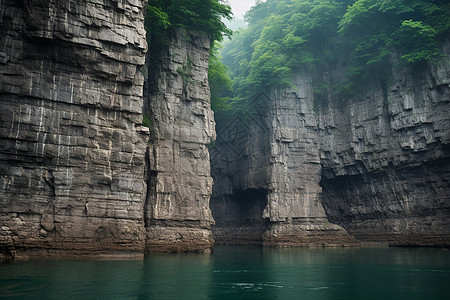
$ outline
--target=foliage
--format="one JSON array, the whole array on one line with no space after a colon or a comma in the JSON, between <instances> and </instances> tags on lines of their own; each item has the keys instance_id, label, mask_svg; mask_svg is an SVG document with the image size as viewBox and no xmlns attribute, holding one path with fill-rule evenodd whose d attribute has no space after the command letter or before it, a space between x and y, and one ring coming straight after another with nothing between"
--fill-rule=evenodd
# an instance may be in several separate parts
<instances>
[{"instance_id":1,"label":"foliage","mask_svg":"<svg viewBox=\"0 0 450 300\"><path fill-rule=\"evenodd\" d=\"M149 128L152 128L153 123L149 116L145 115L143 116L142 125Z\"/></svg>"},{"instance_id":2,"label":"foliage","mask_svg":"<svg viewBox=\"0 0 450 300\"><path fill-rule=\"evenodd\" d=\"M229 72L229 68L222 63L220 54L219 49L220 45L216 43L210 48L210 57L209 64L208 77L211 93L211 105L212 109L216 112L228 110L230 109L230 104L231 98L233 91Z\"/></svg>"},{"instance_id":3,"label":"foliage","mask_svg":"<svg viewBox=\"0 0 450 300\"><path fill-rule=\"evenodd\" d=\"M219 0L149 0L144 24L147 32L147 40L149 44L150 52L166 47L169 42L169 37L171 30L182 27L207 33L211 42L211 55L209 67L209 77L212 94L211 100L213 109L218 110L223 110L227 109L227 100L231 93L231 80L229 76L227 68L221 63L217 48L214 46L216 41L222 41L223 36L231 36L231 30L227 28L223 21L225 19L231 20L231 10L230 6L225 4L225 1ZM184 84L194 81L189 74L192 67L192 63L189 59L176 71L182 76Z\"/></svg>"},{"instance_id":4,"label":"foliage","mask_svg":"<svg viewBox=\"0 0 450 300\"><path fill-rule=\"evenodd\" d=\"M340 37L346 41L346 49L349 54L348 75L351 82L357 84L358 79L365 79L370 78L372 74L378 74L377 79L382 82L387 80L388 76L391 72L393 54L400 54L400 63L406 64L422 63L435 60L440 57L440 41L449 32L450 24L450 4L445 1L437 0L387 0L383 1L373 0L357 0L353 5L349 6L339 23L339 29Z\"/></svg>"},{"instance_id":5,"label":"foliage","mask_svg":"<svg viewBox=\"0 0 450 300\"><path fill-rule=\"evenodd\" d=\"M344 94L349 94L364 80L376 80L385 87L393 64L393 57L397 57L400 64L417 64L439 59L441 41L450 31L450 4L445 0L267 0L258 3L247 13L246 19L249 24L248 28L238 31L231 42L226 44L223 54L223 62L230 67L235 93L235 100L248 99L258 92L272 88L289 86L292 73L312 66L317 70L334 67L341 63L347 68L346 77L334 90L339 90ZM324 83L319 79L314 79L316 91L324 91Z\"/></svg>"},{"instance_id":6,"label":"foliage","mask_svg":"<svg viewBox=\"0 0 450 300\"><path fill-rule=\"evenodd\" d=\"M150 46L150 52L153 46L157 48L168 44L168 33L174 28L181 27L188 28L204 32L210 37L211 43L222 40L223 35L230 36L231 32L222 21L222 18L231 19L231 9L229 5L224 4L224 1L220 0L149 0L145 21L145 27L147 31L147 40Z\"/></svg>"}]
</instances>

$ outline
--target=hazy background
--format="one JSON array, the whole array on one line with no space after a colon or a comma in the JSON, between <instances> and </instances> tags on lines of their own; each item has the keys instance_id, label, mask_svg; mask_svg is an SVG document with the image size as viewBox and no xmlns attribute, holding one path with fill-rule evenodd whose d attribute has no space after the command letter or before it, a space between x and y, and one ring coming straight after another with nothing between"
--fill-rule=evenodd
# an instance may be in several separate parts
<instances>
[{"instance_id":1,"label":"hazy background","mask_svg":"<svg viewBox=\"0 0 450 300\"><path fill-rule=\"evenodd\" d=\"M255 0L228 0L236 19L243 19L243 16L248 9L255 4Z\"/></svg>"},{"instance_id":2,"label":"hazy background","mask_svg":"<svg viewBox=\"0 0 450 300\"><path fill-rule=\"evenodd\" d=\"M233 14L234 14L234 18L231 22L227 20L224 21L227 26L228 27L234 31L240 28L244 28L247 27L247 23L244 22L244 18L243 16L249 9L251 7L255 4L255 0L228 0L228 4L231 6Z\"/></svg>"}]
</instances>

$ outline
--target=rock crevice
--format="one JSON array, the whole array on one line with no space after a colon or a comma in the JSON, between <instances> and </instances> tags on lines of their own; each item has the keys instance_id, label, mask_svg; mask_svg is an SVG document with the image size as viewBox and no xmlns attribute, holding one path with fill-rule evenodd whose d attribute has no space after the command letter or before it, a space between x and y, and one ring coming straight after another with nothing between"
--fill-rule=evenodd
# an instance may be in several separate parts
<instances>
[{"instance_id":1,"label":"rock crevice","mask_svg":"<svg viewBox=\"0 0 450 300\"><path fill-rule=\"evenodd\" d=\"M186 251L210 251L214 243L210 229L213 220L209 206L209 201L212 190L208 146L215 137L215 126L213 113L210 107L210 94L208 80L208 67L210 42L206 35L194 31L179 29L170 33L170 44L160 49L156 49L147 57L149 76L146 85L144 114L151 120L148 159L148 191L145 209L147 241L146 246L147 251L167 251L171 252Z\"/></svg>"}]
</instances>

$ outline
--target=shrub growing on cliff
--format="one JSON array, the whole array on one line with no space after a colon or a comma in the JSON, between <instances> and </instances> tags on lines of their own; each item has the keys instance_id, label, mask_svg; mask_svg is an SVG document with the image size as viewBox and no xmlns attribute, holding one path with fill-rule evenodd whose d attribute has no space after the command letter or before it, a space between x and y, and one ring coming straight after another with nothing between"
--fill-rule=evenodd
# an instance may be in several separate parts
<instances>
[{"instance_id":1,"label":"shrub growing on cliff","mask_svg":"<svg viewBox=\"0 0 450 300\"><path fill-rule=\"evenodd\" d=\"M229 68L221 62L221 58L219 50L219 46L216 42L211 48L210 52L210 56L208 72L208 78L210 87L211 95L211 107L214 112L219 112L228 110L232 109L230 105L231 99L233 93L232 84L229 72Z\"/></svg>"}]
</instances>

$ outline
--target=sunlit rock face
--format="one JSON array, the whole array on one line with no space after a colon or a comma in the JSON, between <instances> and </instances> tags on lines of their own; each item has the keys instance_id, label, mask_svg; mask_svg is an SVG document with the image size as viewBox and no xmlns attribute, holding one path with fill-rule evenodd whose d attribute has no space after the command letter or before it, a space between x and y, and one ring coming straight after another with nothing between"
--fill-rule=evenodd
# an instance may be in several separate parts
<instances>
[{"instance_id":1,"label":"sunlit rock face","mask_svg":"<svg viewBox=\"0 0 450 300\"><path fill-rule=\"evenodd\" d=\"M47 1L3 0L0 4L0 146L0 252L18 257L40 255L96 254L142 255L145 242L145 230L143 209L146 190L144 178L145 156L149 129L142 127L143 79L140 69L144 64L146 45L143 23L145 0L73 0Z\"/></svg>"},{"instance_id":2,"label":"sunlit rock face","mask_svg":"<svg viewBox=\"0 0 450 300\"><path fill-rule=\"evenodd\" d=\"M210 173L210 161L208 146L215 137L215 125L213 113L210 106L210 93L208 81L208 70L210 41L206 35L194 31L178 30L171 33L169 45L159 50L153 49L147 60L148 76L145 95L145 113L151 121L148 161L148 192L145 210L147 241L146 246L147 251L167 251L171 252L188 251L206 252L212 249L214 243L210 229L213 222L209 205L213 182Z\"/></svg>"},{"instance_id":3,"label":"sunlit rock face","mask_svg":"<svg viewBox=\"0 0 450 300\"><path fill-rule=\"evenodd\" d=\"M297 74L293 80L295 88L270 93L256 98L240 115L218 126L218 139L215 147L211 149L212 172L215 183L211 205L216 224L213 230L216 241L224 243L259 243L278 246L354 245L360 242L378 242L394 245L448 246L450 239L450 64L448 59L420 71L409 69L396 68L387 90L374 84L364 88L364 94L345 102L317 106L312 90L312 75L307 73ZM243 195L247 195L246 206L247 214L239 215L236 208ZM448 43L443 47L447 54L450 48ZM258 196L250 191L263 190ZM257 219L255 212L261 213Z\"/></svg>"},{"instance_id":4,"label":"sunlit rock face","mask_svg":"<svg viewBox=\"0 0 450 300\"><path fill-rule=\"evenodd\" d=\"M386 92L375 85L366 89L365 95L340 108L331 105L320 112L319 116L321 161L323 166L321 186L323 190L322 202L331 220L343 226L348 232L365 241L379 241L399 245L449 246L450 240L450 44L446 43L443 48L447 58L432 66L419 71L405 68L396 68L391 81Z\"/></svg>"}]
</instances>

